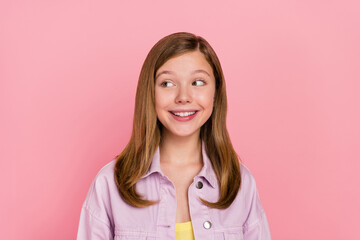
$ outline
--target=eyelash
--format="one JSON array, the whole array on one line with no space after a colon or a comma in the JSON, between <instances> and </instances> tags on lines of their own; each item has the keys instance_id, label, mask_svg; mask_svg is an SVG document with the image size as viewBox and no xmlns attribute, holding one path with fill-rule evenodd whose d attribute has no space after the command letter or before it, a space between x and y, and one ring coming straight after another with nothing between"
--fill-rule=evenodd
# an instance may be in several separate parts
<instances>
[{"instance_id":1,"label":"eyelash","mask_svg":"<svg viewBox=\"0 0 360 240\"><path fill-rule=\"evenodd\" d=\"M165 81L161 83L160 86L164 87L168 87L164 84L170 83L173 84L171 82Z\"/></svg>"},{"instance_id":2,"label":"eyelash","mask_svg":"<svg viewBox=\"0 0 360 240\"><path fill-rule=\"evenodd\" d=\"M194 83L198 82L196 81L201 81L202 83L203 84L199 86L201 86L207 84L205 83L207 82L202 79L198 79L193 82Z\"/></svg>"},{"instance_id":3,"label":"eyelash","mask_svg":"<svg viewBox=\"0 0 360 240\"><path fill-rule=\"evenodd\" d=\"M195 83L199 81L202 82L202 85L199 86L202 86L206 84L206 81L202 79L199 79L195 80L193 83L192 81L192 85L195 86L197 85L193 85ZM167 87L165 84L169 83L174 84L168 81L163 81L160 85L160 86L165 87Z\"/></svg>"}]
</instances>

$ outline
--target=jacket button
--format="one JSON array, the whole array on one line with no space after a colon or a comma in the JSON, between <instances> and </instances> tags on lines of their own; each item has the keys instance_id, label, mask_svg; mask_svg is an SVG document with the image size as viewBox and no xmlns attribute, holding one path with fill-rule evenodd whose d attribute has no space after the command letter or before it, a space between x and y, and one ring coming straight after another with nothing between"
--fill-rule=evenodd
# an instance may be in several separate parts
<instances>
[{"instance_id":1,"label":"jacket button","mask_svg":"<svg viewBox=\"0 0 360 240\"><path fill-rule=\"evenodd\" d=\"M206 229L210 229L211 227L211 222L210 221L206 221L203 223L203 227Z\"/></svg>"},{"instance_id":2,"label":"jacket button","mask_svg":"<svg viewBox=\"0 0 360 240\"><path fill-rule=\"evenodd\" d=\"M200 181L198 181L196 185L196 188L201 189L202 189L203 185L204 184Z\"/></svg>"}]
</instances>

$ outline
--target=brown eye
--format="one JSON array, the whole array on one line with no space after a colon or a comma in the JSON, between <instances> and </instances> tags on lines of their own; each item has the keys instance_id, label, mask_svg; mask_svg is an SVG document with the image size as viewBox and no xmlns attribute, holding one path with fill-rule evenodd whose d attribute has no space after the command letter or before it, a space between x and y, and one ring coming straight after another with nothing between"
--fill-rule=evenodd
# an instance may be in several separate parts
<instances>
[{"instance_id":1,"label":"brown eye","mask_svg":"<svg viewBox=\"0 0 360 240\"><path fill-rule=\"evenodd\" d=\"M173 83L164 81L164 82L161 83L161 86L165 87L169 87L173 86Z\"/></svg>"},{"instance_id":2,"label":"brown eye","mask_svg":"<svg viewBox=\"0 0 360 240\"><path fill-rule=\"evenodd\" d=\"M201 80L195 80L192 85L196 86L200 86L205 85L205 81Z\"/></svg>"}]
</instances>

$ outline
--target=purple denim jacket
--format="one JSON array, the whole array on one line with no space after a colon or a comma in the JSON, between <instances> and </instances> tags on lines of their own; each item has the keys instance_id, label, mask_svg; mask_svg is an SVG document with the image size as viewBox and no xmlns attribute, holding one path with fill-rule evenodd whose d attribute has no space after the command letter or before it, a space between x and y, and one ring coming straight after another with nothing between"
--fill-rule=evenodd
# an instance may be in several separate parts
<instances>
[{"instance_id":1,"label":"purple denim jacket","mask_svg":"<svg viewBox=\"0 0 360 240\"><path fill-rule=\"evenodd\" d=\"M81 211L77 237L78 240L97 240L152 239L175 239L176 195L175 188L172 182L165 176L160 167L160 154L159 147L153 157L152 164L147 174L142 177L136 186L137 191L148 200L160 200L159 204L143 208L132 207L123 201L117 189L114 179L114 170L115 160L111 161L100 170L93 181L88 192ZM233 203L226 209L221 210L210 208L202 204L198 197L214 202L219 198L219 186L210 161L202 143L202 153L204 166L198 175L194 179L188 190L189 208L195 239L200 240L240 239L247 240L271 240L267 218L261 204L254 178L249 170L240 162L240 169L242 180L241 187Z\"/></svg>"}]
</instances>

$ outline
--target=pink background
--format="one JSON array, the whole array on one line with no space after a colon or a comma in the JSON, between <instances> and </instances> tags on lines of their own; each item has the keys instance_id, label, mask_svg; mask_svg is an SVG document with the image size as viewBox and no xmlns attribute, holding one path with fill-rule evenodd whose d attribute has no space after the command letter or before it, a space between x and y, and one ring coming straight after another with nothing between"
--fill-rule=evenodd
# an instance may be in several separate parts
<instances>
[{"instance_id":1,"label":"pink background","mask_svg":"<svg viewBox=\"0 0 360 240\"><path fill-rule=\"evenodd\" d=\"M9 0L0 2L0 133L1 137L0 152L1 185L0 224L1 239L75 239L81 207L93 178L100 169L122 150L129 138L132 120L136 85L141 66L149 50L161 38L176 31L189 31L205 37L215 49L221 61L227 83L229 108L228 129L237 152L255 177L262 202L267 214L273 240L360 239L359 221L360 207L359 151L360 121L360 73L360 7L357 1L291 1L287 0L259 1L181 1L103 1L89 0L25 1Z\"/></svg>"}]
</instances>

